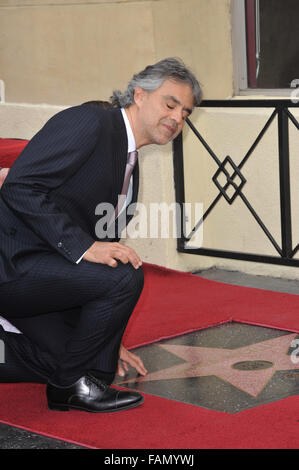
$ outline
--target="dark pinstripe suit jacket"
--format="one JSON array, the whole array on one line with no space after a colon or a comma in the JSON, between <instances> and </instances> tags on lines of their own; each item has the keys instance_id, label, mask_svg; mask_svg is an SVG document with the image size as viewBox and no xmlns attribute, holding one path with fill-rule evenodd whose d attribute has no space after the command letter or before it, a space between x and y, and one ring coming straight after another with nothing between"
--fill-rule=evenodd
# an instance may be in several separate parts
<instances>
[{"instance_id":1,"label":"dark pinstripe suit jacket","mask_svg":"<svg viewBox=\"0 0 299 470\"><path fill-rule=\"evenodd\" d=\"M52 117L38 133L31 140L15 162L0 192L0 283L14 280L29 270L45 251L56 251L74 264L97 238L95 232L95 226L100 217L95 214L95 207L102 202L108 202L116 206L123 182L127 157L127 135L120 109L105 110L101 108L85 104L66 109ZM132 202L136 202L138 190L138 163L134 170L134 182Z\"/></svg>"}]
</instances>

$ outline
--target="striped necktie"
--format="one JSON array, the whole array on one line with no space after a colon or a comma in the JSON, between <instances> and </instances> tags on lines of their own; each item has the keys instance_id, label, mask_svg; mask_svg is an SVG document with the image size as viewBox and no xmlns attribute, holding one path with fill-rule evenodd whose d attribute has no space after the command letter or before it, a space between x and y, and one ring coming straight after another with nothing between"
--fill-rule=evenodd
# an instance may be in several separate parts
<instances>
[{"instance_id":1,"label":"striped necktie","mask_svg":"<svg viewBox=\"0 0 299 470\"><path fill-rule=\"evenodd\" d=\"M122 189L121 194L118 199L118 203L116 208L115 211L115 218L117 217L121 210L126 200L126 197L128 190L130 179L136 163L138 158L138 153L135 149L135 151L129 152L128 154L124 180Z\"/></svg>"}]
</instances>

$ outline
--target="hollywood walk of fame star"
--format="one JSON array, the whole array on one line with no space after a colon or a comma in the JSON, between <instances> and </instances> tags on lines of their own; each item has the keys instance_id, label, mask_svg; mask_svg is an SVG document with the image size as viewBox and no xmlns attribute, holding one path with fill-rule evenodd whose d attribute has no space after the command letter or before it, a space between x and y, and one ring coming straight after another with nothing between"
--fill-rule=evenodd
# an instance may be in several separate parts
<instances>
[{"instance_id":1,"label":"hollywood walk of fame star","mask_svg":"<svg viewBox=\"0 0 299 470\"><path fill-rule=\"evenodd\" d=\"M299 369L298 363L293 363L290 355L287 354L292 342L298 334L295 333L282 336L243 347L235 349L228 349L161 344L158 346L168 351L185 360L185 363L177 365L158 371L150 373L145 376L123 381L127 383L132 382L141 382L181 378L211 376L212 375L217 376L227 382L253 396L256 398L269 381L276 371ZM261 370L242 370L232 367L243 361L254 361L263 362L265 367Z\"/></svg>"}]
</instances>

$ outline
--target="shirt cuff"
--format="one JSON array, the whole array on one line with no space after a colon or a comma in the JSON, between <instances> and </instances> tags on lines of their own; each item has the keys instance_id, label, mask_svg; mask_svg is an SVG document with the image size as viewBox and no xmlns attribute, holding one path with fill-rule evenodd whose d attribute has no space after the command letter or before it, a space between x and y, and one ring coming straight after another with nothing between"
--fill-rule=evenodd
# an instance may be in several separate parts
<instances>
[{"instance_id":1,"label":"shirt cuff","mask_svg":"<svg viewBox=\"0 0 299 470\"><path fill-rule=\"evenodd\" d=\"M85 254L88 250L86 250L83 254L76 262L76 264L79 264L82 259L83 258Z\"/></svg>"}]
</instances>

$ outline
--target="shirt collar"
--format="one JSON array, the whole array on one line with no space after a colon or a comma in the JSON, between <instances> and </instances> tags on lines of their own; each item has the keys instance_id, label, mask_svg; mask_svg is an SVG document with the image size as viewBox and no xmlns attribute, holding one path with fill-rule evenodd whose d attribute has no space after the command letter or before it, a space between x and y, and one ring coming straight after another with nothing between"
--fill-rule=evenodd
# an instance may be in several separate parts
<instances>
[{"instance_id":1,"label":"shirt collar","mask_svg":"<svg viewBox=\"0 0 299 470\"><path fill-rule=\"evenodd\" d=\"M135 140L131 126L125 110L124 108L121 108L121 110L125 125L127 134L128 142L128 153L136 150L136 145Z\"/></svg>"}]
</instances>

